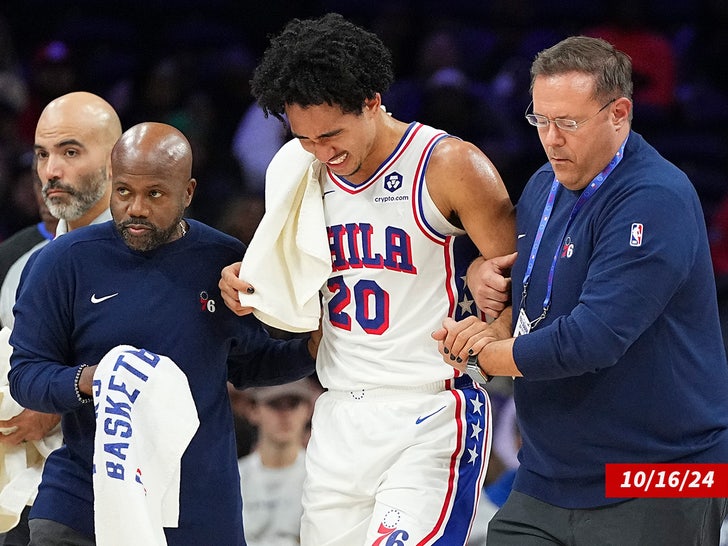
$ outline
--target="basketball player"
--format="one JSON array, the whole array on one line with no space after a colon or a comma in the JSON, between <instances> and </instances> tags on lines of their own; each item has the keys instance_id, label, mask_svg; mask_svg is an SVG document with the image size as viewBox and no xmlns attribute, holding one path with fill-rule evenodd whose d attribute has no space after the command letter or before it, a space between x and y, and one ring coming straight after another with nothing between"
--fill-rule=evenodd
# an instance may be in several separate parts
<instances>
[{"instance_id":1,"label":"basketball player","mask_svg":"<svg viewBox=\"0 0 728 546\"><path fill-rule=\"evenodd\" d=\"M324 332L317 359L317 372L326 392L316 401L306 464L301 543L316 546L376 544L466 544L485 474L490 444L490 408L486 393L469 378L443 363L430 335L445 317L467 310L470 302L458 300L465 268L472 258L458 255L469 236L484 257L512 252L515 240L513 207L501 178L489 159L476 146L419 123L403 123L385 112L381 97L393 80L391 56L379 38L333 13L314 20L292 20L270 44L254 74L251 88L264 112L288 121L295 140L326 168L321 184L333 269L322 291ZM226 304L239 315L253 310L240 304L237 291L255 288L238 279L241 263L225 267L220 284Z\"/></svg>"}]
</instances>

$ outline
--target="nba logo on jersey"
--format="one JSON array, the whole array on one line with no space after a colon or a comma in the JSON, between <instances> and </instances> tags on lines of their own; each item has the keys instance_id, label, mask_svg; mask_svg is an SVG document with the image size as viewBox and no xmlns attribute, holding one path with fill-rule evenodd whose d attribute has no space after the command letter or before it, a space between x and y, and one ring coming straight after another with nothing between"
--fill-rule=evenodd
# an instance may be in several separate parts
<instances>
[{"instance_id":1,"label":"nba logo on jersey","mask_svg":"<svg viewBox=\"0 0 728 546\"><path fill-rule=\"evenodd\" d=\"M633 223L631 227L630 240L630 246L637 247L641 246L642 242L643 234L643 224L639 223Z\"/></svg>"},{"instance_id":2,"label":"nba logo on jersey","mask_svg":"<svg viewBox=\"0 0 728 546\"><path fill-rule=\"evenodd\" d=\"M385 176L384 181L384 188L390 192L394 192L401 188L402 184L402 175L396 172L390 174Z\"/></svg>"}]
</instances>

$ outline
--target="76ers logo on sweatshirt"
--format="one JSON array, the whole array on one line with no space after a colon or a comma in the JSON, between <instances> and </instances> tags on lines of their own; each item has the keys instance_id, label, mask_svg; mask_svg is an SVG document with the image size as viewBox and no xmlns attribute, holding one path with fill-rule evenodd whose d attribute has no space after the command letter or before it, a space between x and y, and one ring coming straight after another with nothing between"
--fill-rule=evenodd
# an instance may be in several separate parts
<instances>
[{"instance_id":1,"label":"76ers logo on sweatshirt","mask_svg":"<svg viewBox=\"0 0 728 546\"><path fill-rule=\"evenodd\" d=\"M571 258L574 252L574 245L569 237L567 237L564 242L562 247L561 258Z\"/></svg>"},{"instance_id":2,"label":"76ers logo on sweatshirt","mask_svg":"<svg viewBox=\"0 0 728 546\"><path fill-rule=\"evenodd\" d=\"M199 300L201 308L201 311L205 312L214 313L216 308L215 300L209 298L209 296L207 292L203 290L199 296Z\"/></svg>"}]
</instances>

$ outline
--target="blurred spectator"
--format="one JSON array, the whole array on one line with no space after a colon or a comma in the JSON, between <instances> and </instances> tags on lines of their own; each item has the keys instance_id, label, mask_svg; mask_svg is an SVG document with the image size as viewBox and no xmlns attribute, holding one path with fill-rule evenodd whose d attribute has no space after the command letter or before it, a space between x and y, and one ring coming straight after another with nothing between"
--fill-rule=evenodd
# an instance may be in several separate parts
<instances>
[{"instance_id":1,"label":"blurred spectator","mask_svg":"<svg viewBox=\"0 0 728 546\"><path fill-rule=\"evenodd\" d=\"M201 84L210 94L216 113L215 142L220 143L231 142L242 118L253 100L251 96L249 83L255 61L255 54L248 46L241 43L234 43L213 51L204 57L204 65L201 69ZM219 145L217 147L220 154L228 155L234 160L231 150Z\"/></svg>"},{"instance_id":2,"label":"blurred spectator","mask_svg":"<svg viewBox=\"0 0 728 546\"><path fill-rule=\"evenodd\" d=\"M320 386L310 377L283 385L257 388L248 390L251 401L248 412L250 422L257 427L257 442L253 452L239 460L243 506L243 523L246 541L249 546L294 546L300 544L300 521L302 513L302 490L305 477L304 459L314 401L320 392Z\"/></svg>"},{"instance_id":3,"label":"blurred spectator","mask_svg":"<svg viewBox=\"0 0 728 546\"><path fill-rule=\"evenodd\" d=\"M407 72L395 74L396 78L393 84L383 97L383 104L399 119L406 122L417 120L430 125L435 125L421 115L423 108L423 96L427 84L440 70L445 77L433 80L434 88L438 88L438 83L446 83L452 87L463 84L466 78L461 67L461 60L462 54L457 37L457 28L443 24L423 36L414 58L410 60L412 65ZM442 129L449 130L448 126Z\"/></svg>"},{"instance_id":4,"label":"blurred spectator","mask_svg":"<svg viewBox=\"0 0 728 546\"><path fill-rule=\"evenodd\" d=\"M524 117L530 98L528 91L530 80L530 64L537 52L565 37L563 29L544 24L523 0L514 2L503 0L495 4L497 19L501 24L493 28L499 39L493 47L489 69L488 89L485 101L493 118L498 121L488 121L497 127L478 143L487 152L501 173L512 200L516 202L528 178L542 163L542 147Z\"/></svg>"},{"instance_id":5,"label":"blurred spectator","mask_svg":"<svg viewBox=\"0 0 728 546\"><path fill-rule=\"evenodd\" d=\"M235 388L229 381L227 385L234 420L236 441L237 455L238 459L247 455L252 451L256 436L256 432L255 428L248 419L249 408L251 404L250 397L243 391Z\"/></svg>"},{"instance_id":6,"label":"blurred spectator","mask_svg":"<svg viewBox=\"0 0 728 546\"><path fill-rule=\"evenodd\" d=\"M212 86L209 81L203 86L198 77L199 71L198 59L205 56L199 56L193 51L185 49L174 52L159 59L150 59L146 69L139 74L128 93L126 111L120 114L125 127L148 121L155 121L169 124L186 134L194 151L193 177L204 182L198 190L189 212L194 218L214 226L219 207L231 194L235 185L239 186L239 180L231 181L216 164L219 160L214 151L221 145L214 141L217 119L217 110L211 96Z\"/></svg>"},{"instance_id":7,"label":"blurred spectator","mask_svg":"<svg viewBox=\"0 0 728 546\"><path fill-rule=\"evenodd\" d=\"M52 100L71 91L75 91L78 84L78 67L73 53L70 48L64 41L55 40L43 44L36 49L28 63L26 80L29 88L29 98L19 117L19 133L23 144L29 147L33 145L36 124L43 108Z\"/></svg>"},{"instance_id":8,"label":"blurred spectator","mask_svg":"<svg viewBox=\"0 0 728 546\"><path fill-rule=\"evenodd\" d=\"M272 116L266 117L257 103L253 102L249 106L236 129L232 142L232 152L238 164L247 192L263 195L264 191L265 173L269 163L275 154L290 136L288 129L281 121Z\"/></svg>"},{"instance_id":9,"label":"blurred spectator","mask_svg":"<svg viewBox=\"0 0 728 546\"><path fill-rule=\"evenodd\" d=\"M28 224L28 219L13 209L16 189L18 183L17 176L19 172L17 166L20 156L29 149L21 143L18 128L18 120L21 112L27 104L27 89L24 81L11 71L0 71L0 241L11 235L14 231Z\"/></svg>"},{"instance_id":10,"label":"blurred spectator","mask_svg":"<svg viewBox=\"0 0 728 546\"><path fill-rule=\"evenodd\" d=\"M602 38L629 55L632 61L634 86L633 100L641 124L662 122L669 116L675 113L676 95L676 56L668 35L660 29L651 24L652 19L649 15L650 0L618 0L609 5L605 13L608 19L604 23L584 29L584 35Z\"/></svg>"},{"instance_id":11,"label":"blurred spectator","mask_svg":"<svg viewBox=\"0 0 728 546\"><path fill-rule=\"evenodd\" d=\"M265 205L263 196L257 194L253 195L243 194L227 201L223 206L217 227L222 231L237 238L247 245L248 245L263 216L265 209Z\"/></svg>"},{"instance_id":12,"label":"blurred spectator","mask_svg":"<svg viewBox=\"0 0 728 546\"><path fill-rule=\"evenodd\" d=\"M728 93L728 82L724 76L725 58L725 53L728 49L728 3L724 0L705 0L697 4L697 17L682 21L680 36L681 52L684 58L681 68L681 87L685 84L702 88L697 90L698 94L705 92L711 95L715 94L725 97ZM708 121L705 116L712 116L711 107L702 111L701 120ZM724 116L727 111L723 110Z\"/></svg>"},{"instance_id":13,"label":"blurred spectator","mask_svg":"<svg viewBox=\"0 0 728 546\"><path fill-rule=\"evenodd\" d=\"M402 120L419 119L466 138L471 131L481 136L474 140L498 165L514 201L540 153L538 143L523 122L529 66L535 52L577 30L602 36L631 53L637 82L635 98L640 117L638 130L647 129L648 110L670 108L677 115L668 119L673 130L660 132L654 142L663 154L690 172L710 214L724 192L724 161L728 105L726 79L721 77L728 34L728 3L723 0L703 0L688 9L675 0L657 9L655 0L572 1L557 22L547 18L549 6L524 0L496 0L480 7L463 0L436 11L437 3L427 3L427 14L412 0L395 0L370 11L366 3L331 0L298 4L295 14L331 10L351 13L379 34L394 52L397 81L383 103ZM219 222L219 204L241 192L262 193L264 167L279 141L287 137L286 129L275 120L264 120L247 92L249 73L267 34L293 10L287 5L275 14L262 8L252 11L228 0L214 1L200 17L199 7L189 0L145 3L145 9L123 13L101 5L91 13L68 9L62 17L26 24L41 4L33 0L0 14L0 100L22 106L22 111L0 114L16 132L15 146L29 146L41 106L71 89L108 89L108 100L117 108L125 125L150 118L169 122L189 134L196 152L196 176L206 181L190 213L213 224ZM16 152L0 142L0 240L23 224L8 207L8 169ZM3 70L17 90L8 94ZM674 13L683 15L678 21L667 20Z\"/></svg>"},{"instance_id":14,"label":"blurred spectator","mask_svg":"<svg viewBox=\"0 0 728 546\"><path fill-rule=\"evenodd\" d=\"M432 126L441 128L468 141L477 142L482 134L488 127L484 122L483 115L486 108L484 104L479 104L477 96L467 75L460 69L453 67L444 67L437 70L423 85L421 110L418 118Z\"/></svg>"},{"instance_id":15,"label":"blurred spectator","mask_svg":"<svg viewBox=\"0 0 728 546\"><path fill-rule=\"evenodd\" d=\"M173 55L158 59L148 59L148 68L140 74L139 79L134 90L133 98L129 111L121 114L125 121L124 126L131 126L144 121L154 121L169 124L186 134L192 127L191 119L186 107L186 101L191 85L190 79L186 73L182 58Z\"/></svg>"},{"instance_id":16,"label":"blurred spectator","mask_svg":"<svg viewBox=\"0 0 728 546\"><path fill-rule=\"evenodd\" d=\"M25 204L32 212L33 221L40 220L19 230L6 240L0 243L0 286L2 286L6 275L11 265L30 249L53 238L56 230L58 219L52 216L46 205L41 192L41 184L34 165L32 152L28 152L18 159L17 171L15 178L16 182L17 194L27 196L21 200L32 199L32 204Z\"/></svg>"}]
</instances>

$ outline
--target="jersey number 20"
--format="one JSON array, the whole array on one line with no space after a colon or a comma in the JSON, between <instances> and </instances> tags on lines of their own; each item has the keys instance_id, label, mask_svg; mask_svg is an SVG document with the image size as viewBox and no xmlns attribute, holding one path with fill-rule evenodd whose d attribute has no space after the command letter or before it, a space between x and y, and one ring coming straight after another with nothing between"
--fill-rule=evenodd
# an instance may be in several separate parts
<instances>
[{"instance_id":1,"label":"jersey number 20","mask_svg":"<svg viewBox=\"0 0 728 546\"><path fill-rule=\"evenodd\" d=\"M351 303L353 294L356 321L367 334L380 335L389 328L389 294L374 281L370 280L360 280L354 285L353 289L348 287L345 283L342 276L336 276L329 279L327 285L330 292L334 295L328 303L329 317L332 325L350 331L352 326L350 314L344 310Z\"/></svg>"}]
</instances>

